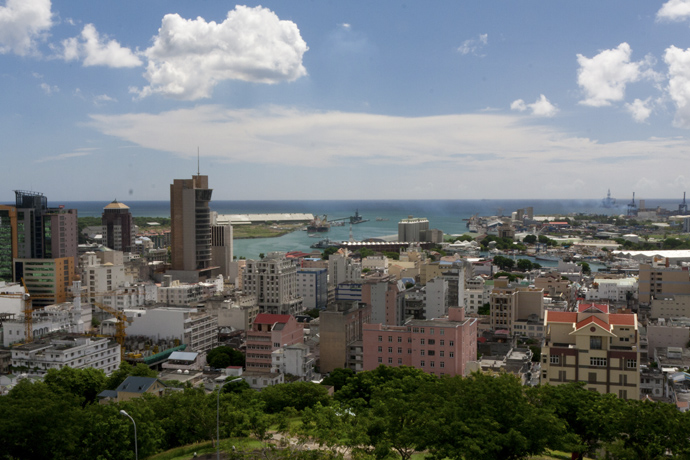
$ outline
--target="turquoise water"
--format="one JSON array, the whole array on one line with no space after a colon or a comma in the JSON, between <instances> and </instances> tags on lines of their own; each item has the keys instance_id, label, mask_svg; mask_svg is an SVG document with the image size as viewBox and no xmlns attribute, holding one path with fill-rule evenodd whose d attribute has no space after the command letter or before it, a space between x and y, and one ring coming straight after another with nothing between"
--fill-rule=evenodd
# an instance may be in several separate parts
<instances>
[{"instance_id":1,"label":"turquoise water","mask_svg":"<svg viewBox=\"0 0 690 460\"><path fill-rule=\"evenodd\" d=\"M329 219L349 217L358 211L367 222L352 226L354 240L397 234L397 221L410 215L429 219L431 228L438 228L449 234L459 234L467 231L465 220L475 214L482 216L495 215L508 215L520 208L532 206L536 215L580 213L613 214L626 213L625 205L614 208L602 208L600 200L396 200L276 201L237 201L215 200L211 202L211 209L221 214L278 213L310 213L316 215L327 214ZM234 254L238 257L257 258L260 253L297 250L311 252L310 245L325 237L338 241L349 240L349 224L342 227L333 227L318 238L310 238L305 231L298 231L276 238L234 240ZM169 201L122 201L129 206L133 215L151 217L170 217ZM64 205L68 208L77 208L79 216L100 216L108 202L58 202L49 200L49 206ZM677 209L678 201L647 199L647 208L660 206L669 209ZM386 218L388 221L376 221L376 217Z\"/></svg>"}]
</instances>

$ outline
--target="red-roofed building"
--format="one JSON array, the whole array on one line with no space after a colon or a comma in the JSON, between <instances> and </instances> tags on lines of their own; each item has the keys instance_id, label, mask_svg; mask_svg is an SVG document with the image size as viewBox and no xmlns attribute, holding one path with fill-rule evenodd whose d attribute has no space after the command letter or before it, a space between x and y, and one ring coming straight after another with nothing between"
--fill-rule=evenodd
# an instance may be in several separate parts
<instances>
[{"instance_id":1,"label":"red-roofed building","mask_svg":"<svg viewBox=\"0 0 690 460\"><path fill-rule=\"evenodd\" d=\"M303 327L297 322L295 318L289 315L262 313L256 316L251 331L247 332L246 363L246 367L247 371L270 372L272 363L272 352L276 349L286 345L291 345L299 343L303 343Z\"/></svg>"},{"instance_id":2,"label":"red-roofed building","mask_svg":"<svg viewBox=\"0 0 690 460\"><path fill-rule=\"evenodd\" d=\"M609 306L605 304L581 303L577 307L575 312L561 312L547 311L544 318L545 332L545 343L542 349L542 383L557 384L575 381L585 382L588 389L605 394L612 393L623 399L640 399L639 348L639 337L636 314L609 314Z\"/></svg>"}]
</instances>

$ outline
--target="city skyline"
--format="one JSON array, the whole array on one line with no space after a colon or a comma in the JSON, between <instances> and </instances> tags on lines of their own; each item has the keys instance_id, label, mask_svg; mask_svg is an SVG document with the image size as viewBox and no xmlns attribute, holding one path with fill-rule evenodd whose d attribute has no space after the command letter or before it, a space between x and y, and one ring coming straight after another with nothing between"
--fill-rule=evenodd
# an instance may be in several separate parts
<instances>
[{"instance_id":1,"label":"city skyline","mask_svg":"<svg viewBox=\"0 0 690 460\"><path fill-rule=\"evenodd\" d=\"M12 190L37 190L55 200L166 200L172 179L197 173L197 150L201 174L207 175L216 200L317 199L398 199L603 198L610 187L616 197L678 198L690 186L688 129L690 125L690 0L587 2L567 4L498 2L493 4L375 2L319 3L250 2L237 6L221 2L154 1L142 3L104 2L97 4L42 0L0 0L0 131L4 164L0 176L8 201Z\"/></svg>"}]
</instances>

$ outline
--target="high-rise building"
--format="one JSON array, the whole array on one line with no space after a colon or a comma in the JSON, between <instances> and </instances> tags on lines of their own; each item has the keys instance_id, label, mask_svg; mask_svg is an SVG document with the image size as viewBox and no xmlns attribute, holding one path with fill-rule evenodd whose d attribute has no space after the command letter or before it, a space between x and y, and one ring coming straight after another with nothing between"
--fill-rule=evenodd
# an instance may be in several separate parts
<instances>
[{"instance_id":1,"label":"high-rise building","mask_svg":"<svg viewBox=\"0 0 690 460\"><path fill-rule=\"evenodd\" d=\"M230 224L218 225L211 225L212 235L212 265L219 267L219 274L222 274L225 279L228 279L234 275L231 265L233 261L233 228Z\"/></svg>"},{"instance_id":2,"label":"high-rise building","mask_svg":"<svg viewBox=\"0 0 690 460\"><path fill-rule=\"evenodd\" d=\"M14 271L15 281L23 281L32 297L32 308L39 308L67 301L71 286L76 279L73 258L68 257L48 259L28 259L20 258L14 260Z\"/></svg>"},{"instance_id":3,"label":"high-rise building","mask_svg":"<svg viewBox=\"0 0 690 460\"><path fill-rule=\"evenodd\" d=\"M243 276L243 289L246 294L256 295L258 304L262 312L268 313L296 315L304 311L303 300L297 293L297 267L292 260L286 258L285 253L279 252L271 252L261 260L247 260Z\"/></svg>"},{"instance_id":4,"label":"high-rise building","mask_svg":"<svg viewBox=\"0 0 690 460\"><path fill-rule=\"evenodd\" d=\"M175 179L170 188L171 220L171 239L172 271L177 272L173 276L190 281L194 279L205 279L211 276L212 261L211 213L209 205L211 200L212 190L208 188L208 176L196 175L189 179Z\"/></svg>"},{"instance_id":5,"label":"high-rise building","mask_svg":"<svg viewBox=\"0 0 690 460\"><path fill-rule=\"evenodd\" d=\"M17 214L16 207L10 206L0 205L0 280L5 281L11 281L13 278L13 259L18 256L18 249Z\"/></svg>"},{"instance_id":6,"label":"high-rise building","mask_svg":"<svg viewBox=\"0 0 690 460\"><path fill-rule=\"evenodd\" d=\"M103 242L105 246L111 249L124 252L131 252L133 243L135 238L135 229L132 215L128 206L115 200L104 207L104 211L102 215L103 238Z\"/></svg>"}]
</instances>

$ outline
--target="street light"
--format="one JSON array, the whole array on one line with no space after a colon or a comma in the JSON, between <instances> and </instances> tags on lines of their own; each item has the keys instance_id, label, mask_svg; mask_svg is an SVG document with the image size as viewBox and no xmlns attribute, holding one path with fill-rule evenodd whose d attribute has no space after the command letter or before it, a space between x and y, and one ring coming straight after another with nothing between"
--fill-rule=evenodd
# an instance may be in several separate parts
<instances>
[{"instance_id":1,"label":"street light","mask_svg":"<svg viewBox=\"0 0 690 460\"><path fill-rule=\"evenodd\" d=\"M223 383L217 386L217 443L217 460L220 460L220 446L219 425L219 405L220 393L223 386L227 384L235 383L244 379L239 377L230 381L223 382Z\"/></svg>"},{"instance_id":2,"label":"street light","mask_svg":"<svg viewBox=\"0 0 690 460\"><path fill-rule=\"evenodd\" d=\"M124 410L120 410L120 414L129 418L132 422L134 426L135 447L135 460L138 460L138 456L137 437L136 424L133 418Z\"/></svg>"}]
</instances>

